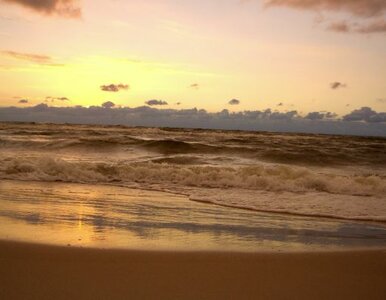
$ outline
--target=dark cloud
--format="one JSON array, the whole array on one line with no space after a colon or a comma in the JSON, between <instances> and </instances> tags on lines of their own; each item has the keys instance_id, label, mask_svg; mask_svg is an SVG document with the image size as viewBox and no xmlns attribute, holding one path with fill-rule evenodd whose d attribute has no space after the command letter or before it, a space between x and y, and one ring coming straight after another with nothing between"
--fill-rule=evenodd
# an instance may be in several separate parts
<instances>
[{"instance_id":1,"label":"dark cloud","mask_svg":"<svg viewBox=\"0 0 386 300\"><path fill-rule=\"evenodd\" d=\"M337 114L329 112L310 112L304 117L305 119L314 120L318 120L329 119L336 118L337 116Z\"/></svg>"},{"instance_id":2,"label":"dark cloud","mask_svg":"<svg viewBox=\"0 0 386 300\"><path fill-rule=\"evenodd\" d=\"M285 105L281 102L276 105L279 106L279 107Z\"/></svg>"},{"instance_id":3,"label":"dark cloud","mask_svg":"<svg viewBox=\"0 0 386 300\"><path fill-rule=\"evenodd\" d=\"M332 118L336 118L339 116L335 113L331 112L324 112L325 114L325 118L332 119Z\"/></svg>"},{"instance_id":4,"label":"dark cloud","mask_svg":"<svg viewBox=\"0 0 386 300\"><path fill-rule=\"evenodd\" d=\"M188 87L196 90L197 90L201 87L200 86L198 83L193 83L195 84L192 84Z\"/></svg>"},{"instance_id":5,"label":"dark cloud","mask_svg":"<svg viewBox=\"0 0 386 300\"><path fill-rule=\"evenodd\" d=\"M45 104L40 104L33 107L0 107L0 121L48 122L59 123L94 124L118 124L132 126L199 128L243 130L262 131L319 133L336 134L386 136L386 113L378 113L370 108L363 108L356 110L340 119L332 118L335 114L327 112L311 113L304 117L299 115L297 111L279 112L270 109L236 112L231 112L225 109L219 112L208 112L203 109L192 108L188 109L162 109L146 106L132 108L124 107L114 107L114 109L106 109L113 107L114 103L108 102L102 106L93 106L88 108L79 106L71 107L50 107ZM325 116L320 120L322 114Z\"/></svg>"},{"instance_id":6,"label":"dark cloud","mask_svg":"<svg viewBox=\"0 0 386 300\"><path fill-rule=\"evenodd\" d=\"M353 121L363 121L369 123L381 123L386 122L386 113L384 112L378 113L369 107L362 107L361 109L355 110L348 114L343 117L343 120L352 122Z\"/></svg>"},{"instance_id":7,"label":"dark cloud","mask_svg":"<svg viewBox=\"0 0 386 300\"><path fill-rule=\"evenodd\" d=\"M229 101L228 104L231 105L239 105L240 103L240 101L236 99L233 99Z\"/></svg>"},{"instance_id":8,"label":"dark cloud","mask_svg":"<svg viewBox=\"0 0 386 300\"><path fill-rule=\"evenodd\" d=\"M315 120L322 120L324 118L324 114L319 112L312 112L305 116L306 119Z\"/></svg>"},{"instance_id":9,"label":"dark cloud","mask_svg":"<svg viewBox=\"0 0 386 300\"><path fill-rule=\"evenodd\" d=\"M16 4L24 7L39 13L47 15L55 15L66 18L81 18L81 9L79 4L79 0L0 0L1 1L7 3Z\"/></svg>"},{"instance_id":10,"label":"dark cloud","mask_svg":"<svg viewBox=\"0 0 386 300\"><path fill-rule=\"evenodd\" d=\"M115 107L115 104L113 102L109 101L105 102L102 104L103 109L104 108L109 109Z\"/></svg>"},{"instance_id":11,"label":"dark cloud","mask_svg":"<svg viewBox=\"0 0 386 300\"><path fill-rule=\"evenodd\" d=\"M181 102L177 102L176 105L181 105Z\"/></svg>"},{"instance_id":12,"label":"dark cloud","mask_svg":"<svg viewBox=\"0 0 386 300\"><path fill-rule=\"evenodd\" d=\"M127 90L129 89L129 85L125 84L110 84L108 85L101 85L100 88L102 91L111 92L119 92L121 90Z\"/></svg>"},{"instance_id":13,"label":"dark cloud","mask_svg":"<svg viewBox=\"0 0 386 300\"><path fill-rule=\"evenodd\" d=\"M154 100L149 100L144 103L150 106L160 106L167 105L169 104L165 101L161 100L157 100L153 99Z\"/></svg>"},{"instance_id":14,"label":"dark cloud","mask_svg":"<svg viewBox=\"0 0 386 300\"><path fill-rule=\"evenodd\" d=\"M385 103L386 105L386 98L380 98L376 100L378 101L377 102L381 103Z\"/></svg>"},{"instance_id":15,"label":"dark cloud","mask_svg":"<svg viewBox=\"0 0 386 300\"><path fill-rule=\"evenodd\" d=\"M20 99L18 102L18 103L23 104L27 104L29 101L26 99Z\"/></svg>"},{"instance_id":16,"label":"dark cloud","mask_svg":"<svg viewBox=\"0 0 386 300\"><path fill-rule=\"evenodd\" d=\"M334 82L330 84L331 89L335 89L334 90L336 89L348 87L347 86L345 83L338 82Z\"/></svg>"},{"instance_id":17,"label":"dark cloud","mask_svg":"<svg viewBox=\"0 0 386 300\"><path fill-rule=\"evenodd\" d=\"M381 15L386 12L386 1L382 0L266 0L265 2L267 6L283 6L298 9L320 11L324 11L345 12L355 16L362 17L368 17L377 16Z\"/></svg>"},{"instance_id":18,"label":"dark cloud","mask_svg":"<svg viewBox=\"0 0 386 300\"><path fill-rule=\"evenodd\" d=\"M282 112L284 113L278 112L271 112L271 110L266 110L266 114L267 114L270 120L284 120L288 121L292 119L299 114L298 113L297 111Z\"/></svg>"},{"instance_id":19,"label":"dark cloud","mask_svg":"<svg viewBox=\"0 0 386 300\"><path fill-rule=\"evenodd\" d=\"M48 105L43 103L42 103L40 104L39 104L31 108L32 111L35 112L46 112L50 109Z\"/></svg>"}]
</instances>

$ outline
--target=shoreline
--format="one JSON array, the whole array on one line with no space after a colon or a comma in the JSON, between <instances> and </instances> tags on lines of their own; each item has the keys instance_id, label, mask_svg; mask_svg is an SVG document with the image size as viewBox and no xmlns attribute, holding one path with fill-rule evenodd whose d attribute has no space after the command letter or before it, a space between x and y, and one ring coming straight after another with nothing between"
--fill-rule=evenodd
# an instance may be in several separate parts
<instances>
[{"instance_id":1,"label":"shoreline","mask_svg":"<svg viewBox=\"0 0 386 300\"><path fill-rule=\"evenodd\" d=\"M68 247L0 240L0 298L5 299L254 299L374 299L385 299L386 292L386 249L301 252L270 252L266 251L253 253L239 252L197 251L199 252L107 249Z\"/></svg>"},{"instance_id":2,"label":"shoreline","mask_svg":"<svg viewBox=\"0 0 386 300\"><path fill-rule=\"evenodd\" d=\"M81 185L93 185L109 187L115 187L128 189L141 191L158 192L158 193L174 195L185 197L187 201L227 208L245 211L249 211L268 214L287 216L310 218L314 219L361 223L379 225L386 227L386 217L364 217L358 216L350 217L338 215L318 213L305 213L293 211L293 210L254 208L243 206L239 206L234 204L230 205L207 200L193 198L188 193L184 193L180 191L165 190L158 188L153 188L146 186L127 185L118 183L104 182L78 182L56 181L26 179L28 180L9 178L4 178L3 182L32 183L68 184Z\"/></svg>"}]
</instances>

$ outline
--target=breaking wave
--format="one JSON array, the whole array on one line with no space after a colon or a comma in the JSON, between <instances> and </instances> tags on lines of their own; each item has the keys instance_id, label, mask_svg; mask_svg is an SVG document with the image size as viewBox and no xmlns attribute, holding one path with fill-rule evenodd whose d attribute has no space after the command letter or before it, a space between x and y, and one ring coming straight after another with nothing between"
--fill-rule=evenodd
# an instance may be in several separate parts
<instances>
[{"instance_id":1,"label":"breaking wave","mask_svg":"<svg viewBox=\"0 0 386 300\"><path fill-rule=\"evenodd\" d=\"M266 166L262 165L231 167L176 165L150 162L134 163L121 162L111 163L73 162L48 157L34 158L16 158L10 157L1 159L0 172L1 178L6 179L57 181L97 183L119 182L131 184L131 183L149 185L156 184L167 187L173 186L207 188L234 188L252 190L279 192L293 192L298 193L315 191L333 194L367 196L381 196L386 194L386 179L378 175L355 175L347 176L317 173L306 168L277 165Z\"/></svg>"}]
</instances>

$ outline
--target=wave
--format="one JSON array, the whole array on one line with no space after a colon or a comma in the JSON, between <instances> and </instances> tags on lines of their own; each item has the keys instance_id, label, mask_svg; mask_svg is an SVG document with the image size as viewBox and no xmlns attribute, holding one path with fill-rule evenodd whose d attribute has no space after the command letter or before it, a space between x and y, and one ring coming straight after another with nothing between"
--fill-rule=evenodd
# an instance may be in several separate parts
<instances>
[{"instance_id":1,"label":"wave","mask_svg":"<svg viewBox=\"0 0 386 300\"><path fill-rule=\"evenodd\" d=\"M131 150L136 151L145 151L157 154L166 155L176 155L180 154L189 155L193 154L214 155L221 154L230 158L236 157L269 162L280 163L292 165L336 166L343 165L367 165L377 167L386 166L386 156L382 148L375 148L371 151L365 147L359 152L354 152L350 149L341 149L334 151L313 147L299 148L295 147L289 148L272 147L264 146L217 145L168 139L160 140L149 139L145 140L130 136L104 136L100 137L86 137L66 139L65 138L51 139L38 138L18 139L14 139L0 138L0 146L4 149L21 149L49 151L98 151L104 149L108 150L125 151Z\"/></svg>"},{"instance_id":2,"label":"wave","mask_svg":"<svg viewBox=\"0 0 386 300\"><path fill-rule=\"evenodd\" d=\"M298 193L314 191L333 194L364 196L386 196L386 179L377 175L363 175L341 176L330 174L321 174L305 168L285 166L269 166L259 165L235 167L175 165L163 163L145 162L137 163L117 162L113 163L81 162L69 162L64 160L47 157L35 158L21 158L9 157L0 159L0 177L4 179L16 179L99 183L116 182L146 184L157 184L167 186L172 186L206 188L221 188L225 189L234 188L250 190L281 192L293 192Z\"/></svg>"},{"instance_id":3,"label":"wave","mask_svg":"<svg viewBox=\"0 0 386 300\"><path fill-rule=\"evenodd\" d=\"M177 154L184 153L182 154L197 153L213 153L223 150L219 147L200 143L192 143L176 140L164 139L166 140L153 140L144 142L140 144L141 147L147 150L155 151L162 154Z\"/></svg>"},{"instance_id":4,"label":"wave","mask_svg":"<svg viewBox=\"0 0 386 300\"><path fill-rule=\"evenodd\" d=\"M354 175L348 176L318 173L306 168L285 166L267 166L259 165L234 167L192 166L183 162L179 165L160 162L150 162L132 163L122 162L108 163L67 161L49 157L32 158L0 157L0 179L41 181L48 182L63 182L97 184L103 184L161 191L186 195L191 200L233 208L275 213L281 213L302 216L368 221L386 222L386 178L375 175Z\"/></svg>"},{"instance_id":5,"label":"wave","mask_svg":"<svg viewBox=\"0 0 386 300\"><path fill-rule=\"evenodd\" d=\"M203 164L207 163L207 161L200 157L194 156L189 156L186 155L182 156L173 156L151 159L150 162L155 163L162 164L166 164L185 165Z\"/></svg>"},{"instance_id":6,"label":"wave","mask_svg":"<svg viewBox=\"0 0 386 300\"><path fill-rule=\"evenodd\" d=\"M98 151L101 147L104 148L112 148L121 146L126 145L126 146L138 144L142 143L143 141L133 137L117 137L89 138L85 137L77 138L67 138L59 137L55 139L35 138L28 137L27 139L18 139L0 138L0 145L5 148L14 148L18 149L27 148L30 150L58 150L75 149L80 150L84 149L89 150L91 147Z\"/></svg>"},{"instance_id":7,"label":"wave","mask_svg":"<svg viewBox=\"0 0 386 300\"><path fill-rule=\"evenodd\" d=\"M102 149L126 152L129 151L138 153L142 151L148 155L210 155L214 156L218 155L227 156L231 158L244 158L249 160L308 166L346 166L357 165L378 168L386 167L386 139L378 138L369 138L305 135L214 131L207 130L140 128L98 127L86 126L32 125L28 127L17 127L0 132L0 146L4 149L27 149L31 151L77 151L83 154L87 151L97 152Z\"/></svg>"}]
</instances>

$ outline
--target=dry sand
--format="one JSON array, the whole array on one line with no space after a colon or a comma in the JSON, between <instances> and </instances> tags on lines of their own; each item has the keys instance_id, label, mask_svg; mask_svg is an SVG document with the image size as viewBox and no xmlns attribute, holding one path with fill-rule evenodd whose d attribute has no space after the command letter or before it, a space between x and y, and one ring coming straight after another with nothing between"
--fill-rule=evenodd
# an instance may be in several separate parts
<instances>
[{"instance_id":1,"label":"dry sand","mask_svg":"<svg viewBox=\"0 0 386 300\"><path fill-rule=\"evenodd\" d=\"M0 299L386 299L386 250L327 252L289 253L229 253L207 252L166 252L110 250L51 246L1 241L0 246Z\"/></svg>"}]
</instances>

